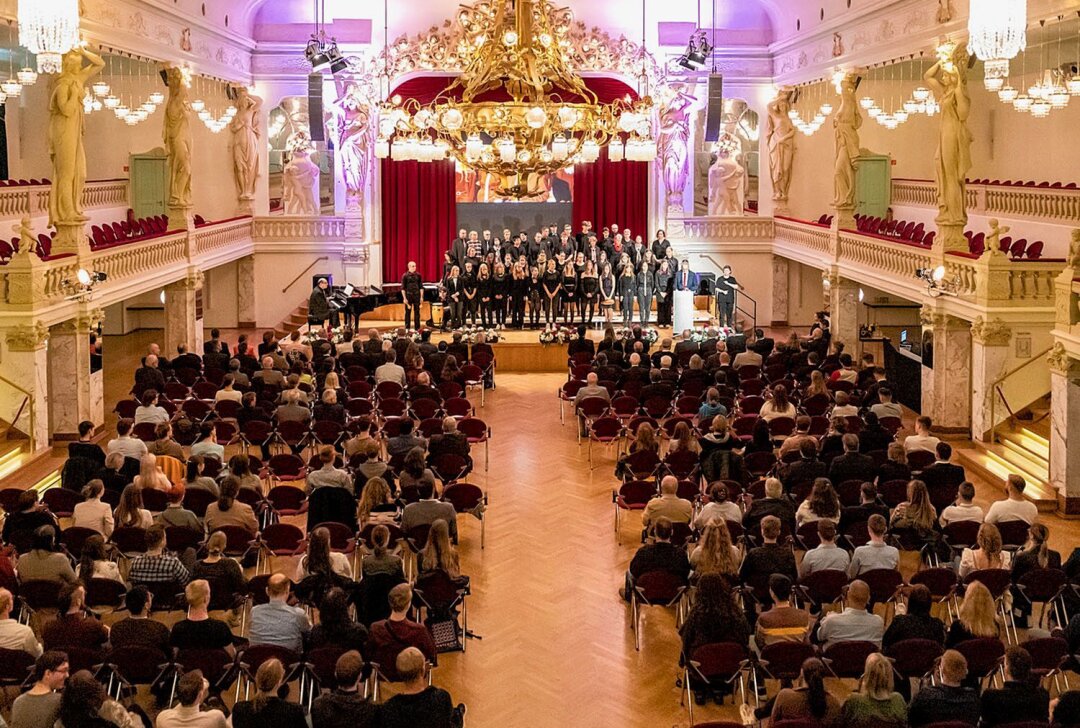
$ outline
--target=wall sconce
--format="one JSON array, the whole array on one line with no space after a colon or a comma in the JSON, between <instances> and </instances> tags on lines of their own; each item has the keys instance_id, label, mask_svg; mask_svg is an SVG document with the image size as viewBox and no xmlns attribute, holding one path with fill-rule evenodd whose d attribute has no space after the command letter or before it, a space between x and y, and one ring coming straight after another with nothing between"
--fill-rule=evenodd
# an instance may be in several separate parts
<instances>
[{"instance_id":1,"label":"wall sconce","mask_svg":"<svg viewBox=\"0 0 1080 728\"><path fill-rule=\"evenodd\" d=\"M951 279L946 279L946 270L944 265L940 265L934 268L916 268L915 277L927 283L927 292L932 298L944 295L953 296L958 295L960 282L959 277L954 275Z\"/></svg>"},{"instance_id":2,"label":"wall sconce","mask_svg":"<svg viewBox=\"0 0 1080 728\"><path fill-rule=\"evenodd\" d=\"M67 279L62 280L60 285L64 292L67 300L88 301L92 299L94 289L97 284L107 280L107 273L99 271L90 272L83 268L79 268L76 273L76 277L74 281Z\"/></svg>"}]
</instances>

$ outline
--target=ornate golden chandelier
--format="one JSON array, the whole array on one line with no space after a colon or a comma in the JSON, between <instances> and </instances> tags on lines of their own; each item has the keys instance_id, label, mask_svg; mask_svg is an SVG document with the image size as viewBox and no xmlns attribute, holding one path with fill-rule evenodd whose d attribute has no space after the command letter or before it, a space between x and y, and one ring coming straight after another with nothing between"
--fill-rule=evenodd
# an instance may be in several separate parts
<instances>
[{"instance_id":1,"label":"ornate golden chandelier","mask_svg":"<svg viewBox=\"0 0 1080 728\"><path fill-rule=\"evenodd\" d=\"M493 175L499 180L499 196L520 198L531 194L542 177L575 164L594 163L604 145L611 161L653 162L658 152L652 134L652 100L647 96L635 101L628 96L604 105L570 68L564 50L569 44L564 37L569 23L552 24L553 9L548 0L501 0L476 5L477 12L459 18L472 50L463 73L428 106L396 96L381 104L375 156L400 161L430 162L452 158L471 169ZM569 13L566 9L558 11L564 19Z\"/></svg>"}]
</instances>

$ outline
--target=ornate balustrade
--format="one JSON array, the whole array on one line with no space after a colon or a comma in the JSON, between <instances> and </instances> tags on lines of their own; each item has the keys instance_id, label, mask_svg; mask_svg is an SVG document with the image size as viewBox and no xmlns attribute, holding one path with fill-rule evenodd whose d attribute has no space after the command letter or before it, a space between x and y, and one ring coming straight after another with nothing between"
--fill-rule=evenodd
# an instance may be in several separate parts
<instances>
[{"instance_id":1,"label":"ornate balustrade","mask_svg":"<svg viewBox=\"0 0 1080 728\"><path fill-rule=\"evenodd\" d=\"M264 217L256 218L253 223L252 237L255 242L274 242L278 241L297 242L313 242L318 241L343 242L345 238L345 219L341 217Z\"/></svg>"},{"instance_id":2,"label":"ornate balustrade","mask_svg":"<svg viewBox=\"0 0 1080 728\"><path fill-rule=\"evenodd\" d=\"M968 184L966 190L968 211L972 214L1013 218L1023 218L1068 224L1080 222L1080 189L1072 189L1002 185ZM936 183L928 180L894 179L892 183L892 204L926 207L937 207Z\"/></svg>"},{"instance_id":3,"label":"ornate balustrade","mask_svg":"<svg viewBox=\"0 0 1080 728\"><path fill-rule=\"evenodd\" d=\"M0 219L10 219L47 214L51 191L50 186L40 185L31 186L25 185L13 187L0 187ZM87 182L83 191L82 203L83 209L97 209L128 206L128 180L119 179Z\"/></svg>"},{"instance_id":4,"label":"ornate balustrade","mask_svg":"<svg viewBox=\"0 0 1080 728\"><path fill-rule=\"evenodd\" d=\"M668 234L693 243L702 242L767 242L773 239L773 219L748 216L746 217L694 217L671 220L669 226L673 230Z\"/></svg>"}]
</instances>

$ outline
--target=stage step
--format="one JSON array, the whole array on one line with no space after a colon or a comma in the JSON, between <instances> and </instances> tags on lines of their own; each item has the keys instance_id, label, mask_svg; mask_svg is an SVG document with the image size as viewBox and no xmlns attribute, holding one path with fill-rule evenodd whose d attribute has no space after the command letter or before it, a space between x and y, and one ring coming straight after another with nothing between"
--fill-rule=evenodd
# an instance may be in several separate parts
<instances>
[{"instance_id":1,"label":"stage step","mask_svg":"<svg viewBox=\"0 0 1080 728\"><path fill-rule=\"evenodd\" d=\"M1019 437L998 443L975 442L971 448L960 448L956 450L960 464L981 476L992 484L1004 490L1007 476L1014 473L1022 476L1027 484L1023 495L1045 513L1058 510L1057 490L1049 484L1048 466L1045 459L1039 458L1033 450L1028 449L1029 445L1023 445ZM1024 435L1031 438L1029 447L1037 447L1033 437Z\"/></svg>"}]
</instances>

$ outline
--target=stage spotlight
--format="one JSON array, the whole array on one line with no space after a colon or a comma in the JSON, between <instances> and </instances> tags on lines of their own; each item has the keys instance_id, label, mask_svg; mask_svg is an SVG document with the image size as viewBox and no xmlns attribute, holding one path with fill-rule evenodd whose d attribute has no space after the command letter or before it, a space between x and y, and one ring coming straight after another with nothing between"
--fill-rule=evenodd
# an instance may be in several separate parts
<instances>
[{"instance_id":1,"label":"stage spotlight","mask_svg":"<svg viewBox=\"0 0 1080 728\"><path fill-rule=\"evenodd\" d=\"M702 30L698 30L690 37L686 52L678 58L677 64L686 69L695 71L703 69L706 65L713 48L709 43L706 33Z\"/></svg>"},{"instance_id":2,"label":"stage spotlight","mask_svg":"<svg viewBox=\"0 0 1080 728\"><path fill-rule=\"evenodd\" d=\"M319 72L330 66L331 61L326 52L323 45L318 36L313 35L310 39L305 49L305 56L315 72Z\"/></svg>"}]
</instances>

